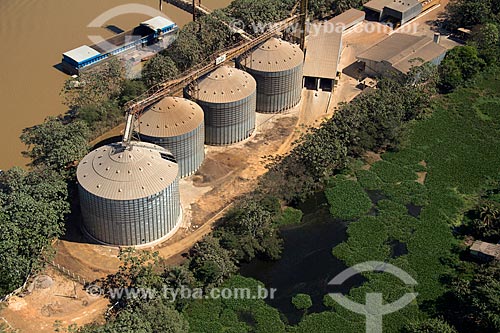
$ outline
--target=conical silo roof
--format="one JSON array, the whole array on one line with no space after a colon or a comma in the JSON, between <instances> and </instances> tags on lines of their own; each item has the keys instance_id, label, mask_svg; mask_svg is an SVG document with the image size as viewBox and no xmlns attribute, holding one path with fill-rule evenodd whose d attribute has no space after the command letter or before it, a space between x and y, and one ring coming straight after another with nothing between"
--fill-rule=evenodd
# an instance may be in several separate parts
<instances>
[{"instance_id":1,"label":"conical silo roof","mask_svg":"<svg viewBox=\"0 0 500 333\"><path fill-rule=\"evenodd\" d=\"M242 100L253 94L256 90L256 83L254 78L247 73L241 70L227 66L221 66L204 78L198 83L198 93L193 96L198 100L210 103L224 103Z\"/></svg>"},{"instance_id":2,"label":"conical silo roof","mask_svg":"<svg viewBox=\"0 0 500 333\"><path fill-rule=\"evenodd\" d=\"M161 100L149 108L142 114L137 122L135 127L140 134L158 138L173 137L188 133L198 128L204 119L203 111L199 105L187 99L174 97L166 97Z\"/></svg>"},{"instance_id":3,"label":"conical silo roof","mask_svg":"<svg viewBox=\"0 0 500 333\"><path fill-rule=\"evenodd\" d=\"M120 143L114 143L95 149L83 158L77 167L77 178L80 185L89 192L99 197L115 200L130 200L147 197L160 192L174 182L178 174L178 164L164 158L160 154L170 154L167 150L152 144L143 142L132 142L127 145Z\"/></svg>"},{"instance_id":4,"label":"conical silo roof","mask_svg":"<svg viewBox=\"0 0 500 333\"><path fill-rule=\"evenodd\" d=\"M304 58L304 54L299 46L281 40L276 38L271 38L257 48L245 57L240 59L239 63L246 67L257 71L268 72L279 72L289 70L295 68L303 63Z\"/></svg>"}]
</instances>

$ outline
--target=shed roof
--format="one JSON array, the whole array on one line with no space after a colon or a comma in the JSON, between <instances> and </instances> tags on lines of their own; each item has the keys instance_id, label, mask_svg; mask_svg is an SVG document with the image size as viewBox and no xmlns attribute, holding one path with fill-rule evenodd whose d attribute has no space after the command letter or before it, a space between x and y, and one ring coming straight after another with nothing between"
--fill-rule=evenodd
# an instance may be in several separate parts
<instances>
[{"instance_id":1,"label":"shed roof","mask_svg":"<svg viewBox=\"0 0 500 333\"><path fill-rule=\"evenodd\" d=\"M65 56L72 59L78 63L79 63L93 57L100 55L101 53L94 49L86 45L84 45L64 53L62 54Z\"/></svg>"},{"instance_id":2,"label":"shed roof","mask_svg":"<svg viewBox=\"0 0 500 333\"><path fill-rule=\"evenodd\" d=\"M257 71L266 72L279 72L289 70L295 68L303 63L304 59L304 55L302 51L298 46L276 38L271 38L249 54L248 54L243 58L238 61L246 67Z\"/></svg>"},{"instance_id":3,"label":"shed roof","mask_svg":"<svg viewBox=\"0 0 500 333\"><path fill-rule=\"evenodd\" d=\"M313 34L309 36L307 43L304 65L304 76L311 77L334 79L337 77L338 65L342 43L342 33L334 29L336 31L327 31L324 23L321 23L322 27Z\"/></svg>"},{"instance_id":4,"label":"shed roof","mask_svg":"<svg viewBox=\"0 0 500 333\"><path fill-rule=\"evenodd\" d=\"M136 126L140 134L158 138L173 137L188 133L196 129L204 120L204 116L202 108L194 102L183 98L173 97L166 97L161 100L150 107L141 115Z\"/></svg>"},{"instance_id":5,"label":"shed roof","mask_svg":"<svg viewBox=\"0 0 500 333\"><path fill-rule=\"evenodd\" d=\"M114 143L95 149L83 158L77 167L77 178L80 185L89 192L100 197L115 200L130 200L147 197L160 192L169 186L178 176L178 167L177 163L164 159L160 154L170 154L167 150L153 144L142 142L131 142L130 144Z\"/></svg>"},{"instance_id":6,"label":"shed roof","mask_svg":"<svg viewBox=\"0 0 500 333\"><path fill-rule=\"evenodd\" d=\"M175 24L175 23L168 19L162 16L157 16L141 23L141 25L146 26L155 31L159 29L161 29L160 30L164 28L172 25Z\"/></svg>"},{"instance_id":7,"label":"shed roof","mask_svg":"<svg viewBox=\"0 0 500 333\"><path fill-rule=\"evenodd\" d=\"M482 253L500 260L500 245L498 244L494 244L481 241L477 240L473 244L470 249L472 251L480 252Z\"/></svg>"},{"instance_id":8,"label":"shed roof","mask_svg":"<svg viewBox=\"0 0 500 333\"><path fill-rule=\"evenodd\" d=\"M210 103L223 103L239 101L253 94L256 90L256 81L251 75L241 70L227 66L221 66L202 79L198 84L198 93L194 96L198 100ZM192 91L190 93L194 95Z\"/></svg>"},{"instance_id":9,"label":"shed roof","mask_svg":"<svg viewBox=\"0 0 500 333\"><path fill-rule=\"evenodd\" d=\"M431 61L447 51L446 49L433 41L433 39L426 36L418 36L395 33L370 48L362 53L357 58L362 61L367 60L379 62L384 61L389 63L396 69L404 73L408 72L414 64L412 60L420 58L425 62Z\"/></svg>"}]
</instances>

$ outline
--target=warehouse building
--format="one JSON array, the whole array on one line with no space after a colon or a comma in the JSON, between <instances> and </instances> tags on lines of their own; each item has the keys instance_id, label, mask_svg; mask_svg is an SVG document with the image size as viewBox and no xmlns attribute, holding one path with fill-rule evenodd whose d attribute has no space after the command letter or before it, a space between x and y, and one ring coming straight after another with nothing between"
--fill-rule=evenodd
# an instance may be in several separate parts
<instances>
[{"instance_id":1,"label":"warehouse building","mask_svg":"<svg viewBox=\"0 0 500 333\"><path fill-rule=\"evenodd\" d=\"M405 23L418 16L423 10L423 1L415 0L371 0L363 6L369 18L372 18L378 21L388 21L395 24L396 26L405 24Z\"/></svg>"},{"instance_id":2,"label":"warehouse building","mask_svg":"<svg viewBox=\"0 0 500 333\"><path fill-rule=\"evenodd\" d=\"M357 59L364 64L365 73L371 76L378 76L391 75L395 73L400 73L404 74L408 73L413 66L417 66L429 62L438 65L446 55L447 49L439 44L439 35L437 34L433 39L426 36L418 36L395 33L370 48L359 55Z\"/></svg>"},{"instance_id":3,"label":"warehouse building","mask_svg":"<svg viewBox=\"0 0 500 333\"><path fill-rule=\"evenodd\" d=\"M359 24L363 22L366 16L365 12L361 11L357 9L352 8L336 16L327 22L332 24L337 27L341 27L343 32L345 32Z\"/></svg>"},{"instance_id":4,"label":"warehouse building","mask_svg":"<svg viewBox=\"0 0 500 333\"><path fill-rule=\"evenodd\" d=\"M305 88L316 90L333 91L338 78L338 69L342 48L342 31L336 31L339 29L331 29L331 25L327 23L321 23L307 39L303 73L304 79L303 83Z\"/></svg>"}]
</instances>

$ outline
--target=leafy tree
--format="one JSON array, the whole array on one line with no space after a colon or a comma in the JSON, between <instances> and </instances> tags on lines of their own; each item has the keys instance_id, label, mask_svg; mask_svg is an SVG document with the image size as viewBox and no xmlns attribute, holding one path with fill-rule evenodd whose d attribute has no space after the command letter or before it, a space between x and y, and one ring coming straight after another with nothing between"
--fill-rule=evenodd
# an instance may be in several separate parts
<instances>
[{"instance_id":1,"label":"leafy tree","mask_svg":"<svg viewBox=\"0 0 500 333\"><path fill-rule=\"evenodd\" d=\"M322 18L326 16L331 13L333 6L339 14L343 11L342 9L343 4L340 4L340 8L335 1L331 0L311 0L313 1L309 1L308 8L309 13L311 17L318 18Z\"/></svg>"},{"instance_id":2,"label":"leafy tree","mask_svg":"<svg viewBox=\"0 0 500 333\"><path fill-rule=\"evenodd\" d=\"M76 161L80 160L88 151L87 141L89 137L89 130L86 124L81 121L76 121L65 123L60 119L48 117L43 124L37 125L23 130L21 137L21 141L27 145L30 150L23 153L32 159L31 165L38 167L47 167L55 170L62 171L72 165Z\"/></svg>"},{"instance_id":3,"label":"leafy tree","mask_svg":"<svg viewBox=\"0 0 500 333\"><path fill-rule=\"evenodd\" d=\"M168 49L161 53L169 57L173 60L180 71L184 71L197 64L204 58L203 52L203 48L195 32L195 22L190 22L180 30L177 38Z\"/></svg>"},{"instance_id":4,"label":"leafy tree","mask_svg":"<svg viewBox=\"0 0 500 333\"><path fill-rule=\"evenodd\" d=\"M125 80L120 97L119 105L122 106L124 105L131 100L139 96L146 91L146 87L142 80ZM80 109L80 113L82 112Z\"/></svg>"},{"instance_id":5,"label":"leafy tree","mask_svg":"<svg viewBox=\"0 0 500 333\"><path fill-rule=\"evenodd\" d=\"M492 265L482 266L477 266L473 271L466 274L461 274L453 280L450 298L446 301L445 318L462 331L467 332L496 332L500 331L500 263L493 263Z\"/></svg>"},{"instance_id":6,"label":"leafy tree","mask_svg":"<svg viewBox=\"0 0 500 333\"><path fill-rule=\"evenodd\" d=\"M159 265L158 252L140 251L133 248L125 248L120 250L118 257L121 263L118 272L107 276L106 278L95 281L102 285L102 289L106 290L124 288L154 288L161 289L163 284L161 276L155 271ZM128 295L118 295L119 298L112 300L121 302L122 307L130 301L130 300L125 297ZM106 295L113 298L116 295Z\"/></svg>"},{"instance_id":7,"label":"leafy tree","mask_svg":"<svg viewBox=\"0 0 500 333\"><path fill-rule=\"evenodd\" d=\"M459 333L443 319L439 318L433 318L421 322L415 323L410 324L405 327L402 332L405 333Z\"/></svg>"},{"instance_id":8,"label":"leafy tree","mask_svg":"<svg viewBox=\"0 0 500 333\"><path fill-rule=\"evenodd\" d=\"M471 28L476 25L486 23L491 19L492 13L490 5L490 0L451 0L446 8L448 18L446 23L450 29L456 29L462 27L467 28Z\"/></svg>"},{"instance_id":9,"label":"leafy tree","mask_svg":"<svg viewBox=\"0 0 500 333\"><path fill-rule=\"evenodd\" d=\"M18 287L32 270L40 265L40 256L43 248L48 249L53 239L62 235L64 231L64 222L66 214L69 213L68 193L66 183L58 173L47 169L43 169L27 172L19 168L13 168L2 174L0 178L0 259L2 263L0 270L0 294L5 294Z\"/></svg>"},{"instance_id":10,"label":"leafy tree","mask_svg":"<svg viewBox=\"0 0 500 333\"><path fill-rule=\"evenodd\" d=\"M485 64L483 60L479 58L478 53L476 48L469 46L458 46L448 52L439 69L440 75L440 83L443 89L447 91L451 91L461 85L466 81L474 78L481 70Z\"/></svg>"},{"instance_id":11,"label":"leafy tree","mask_svg":"<svg viewBox=\"0 0 500 333\"><path fill-rule=\"evenodd\" d=\"M297 294L292 298L292 302L296 309L301 310L306 310L312 306L312 301L310 296L306 294Z\"/></svg>"},{"instance_id":12,"label":"leafy tree","mask_svg":"<svg viewBox=\"0 0 500 333\"><path fill-rule=\"evenodd\" d=\"M469 224L469 226L473 235L479 238L496 242L500 239L500 204L496 202L488 200L483 200L480 204L472 213L475 216Z\"/></svg>"},{"instance_id":13,"label":"leafy tree","mask_svg":"<svg viewBox=\"0 0 500 333\"><path fill-rule=\"evenodd\" d=\"M203 285L209 287L219 285L227 278L237 270L235 263L232 257L233 253L221 246L218 239L210 235L204 237L202 241L197 242L192 249L189 256L190 260L190 268L193 272L197 280L203 283Z\"/></svg>"},{"instance_id":14,"label":"leafy tree","mask_svg":"<svg viewBox=\"0 0 500 333\"><path fill-rule=\"evenodd\" d=\"M279 259L282 248L282 241L279 237L272 212L267 209L256 200L250 199L234 209L229 213L224 224L216 233L221 239L221 243L224 247L235 251L236 258L240 261L249 261L258 255L266 258L275 259Z\"/></svg>"},{"instance_id":15,"label":"leafy tree","mask_svg":"<svg viewBox=\"0 0 500 333\"><path fill-rule=\"evenodd\" d=\"M159 300L152 300L150 301L141 303L128 307L120 312L113 318L107 321L105 325L91 324L76 330L71 329L67 332L88 333L134 333L138 332L143 333L189 333L189 324L182 314Z\"/></svg>"},{"instance_id":16,"label":"leafy tree","mask_svg":"<svg viewBox=\"0 0 500 333\"><path fill-rule=\"evenodd\" d=\"M500 48L500 36L499 29L497 25L492 23L486 23L485 25L479 26L474 30L471 41L468 43L473 46L474 46L478 49L480 57L484 59L488 64L493 64L497 61Z\"/></svg>"},{"instance_id":17,"label":"leafy tree","mask_svg":"<svg viewBox=\"0 0 500 333\"><path fill-rule=\"evenodd\" d=\"M159 54L148 61L144 67L142 73L142 78L147 87L151 87L155 85L163 82L173 78L179 74L178 70L175 63L170 57Z\"/></svg>"},{"instance_id":18,"label":"leafy tree","mask_svg":"<svg viewBox=\"0 0 500 333\"><path fill-rule=\"evenodd\" d=\"M70 78L65 82L61 93L64 98L64 102L71 110L78 110L78 108L89 106L97 106L120 94L124 80L124 70L120 62L116 58L111 60L95 68L81 73L77 80Z\"/></svg>"},{"instance_id":19,"label":"leafy tree","mask_svg":"<svg viewBox=\"0 0 500 333\"><path fill-rule=\"evenodd\" d=\"M361 7L362 4L368 1L358 0L335 0L333 3L335 14L339 14L351 8L357 8Z\"/></svg>"},{"instance_id":20,"label":"leafy tree","mask_svg":"<svg viewBox=\"0 0 500 333\"><path fill-rule=\"evenodd\" d=\"M242 28L248 33L253 34L257 34L261 33L260 29L254 29L257 27L263 27L268 24L284 19L289 13L295 3L294 1L260 0L262 1L242 0L235 0L225 9L226 13L233 18L241 21L243 25Z\"/></svg>"}]
</instances>

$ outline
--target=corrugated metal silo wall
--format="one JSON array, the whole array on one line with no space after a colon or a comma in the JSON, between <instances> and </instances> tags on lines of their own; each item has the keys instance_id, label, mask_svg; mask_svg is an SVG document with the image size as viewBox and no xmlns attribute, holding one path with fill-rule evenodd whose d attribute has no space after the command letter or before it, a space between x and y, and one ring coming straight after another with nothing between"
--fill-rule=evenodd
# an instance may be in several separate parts
<instances>
[{"instance_id":1,"label":"corrugated metal silo wall","mask_svg":"<svg viewBox=\"0 0 500 333\"><path fill-rule=\"evenodd\" d=\"M155 144L167 149L172 153L179 165L179 173L180 177L185 177L190 175L197 171L204 159L205 154L204 149L205 131L203 122L196 129L188 133L176 137L160 138L152 137L144 135L140 135L141 140Z\"/></svg>"},{"instance_id":2,"label":"corrugated metal silo wall","mask_svg":"<svg viewBox=\"0 0 500 333\"><path fill-rule=\"evenodd\" d=\"M171 185L159 193L145 198L130 200L112 200L98 197L86 191L83 187L79 186L80 201L84 227L87 232L96 239L105 243L116 245L136 245L145 244L156 240L168 234L177 225L180 212L180 202L178 178Z\"/></svg>"},{"instance_id":3,"label":"corrugated metal silo wall","mask_svg":"<svg viewBox=\"0 0 500 333\"><path fill-rule=\"evenodd\" d=\"M257 94L256 111L263 113L277 113L285 111L293 107L299 103L301 96L303 70L303 66L301 63L298 67L284 71L278 72L263 72L240 66L254 77L257 83Z\"/></svg>"},{"instance_id":4,"label":"corrugated metal silo wall","mask_svg":"<svg viewBox=\"0 0 500 333\"><path fill-rule=\"evenodd\" d=\"M198 100L194 101L201 106L204 112L205 128L205 143L211 145L223 145L235 143L243 140L251 136L255 127L256 115L255 111L256 107L256 90L251 95L239 101L222 103L210 103Z\"/></svg>"}]
</instances>

